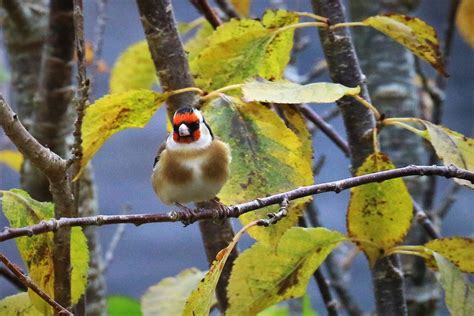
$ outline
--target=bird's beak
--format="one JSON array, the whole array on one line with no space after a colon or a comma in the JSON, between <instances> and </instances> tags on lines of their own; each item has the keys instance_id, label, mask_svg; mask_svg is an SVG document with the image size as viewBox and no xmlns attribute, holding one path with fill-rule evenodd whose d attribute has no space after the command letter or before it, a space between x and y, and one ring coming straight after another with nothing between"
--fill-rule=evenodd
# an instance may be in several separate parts
<instances>
[{"instance_id":1,"label":"bird's beak","mask_svg":"<svg viewBox=\"0 0 474 316\"><path fill-rule=\"evenodd\" d=\"M191 135L190 134L190 132L188 127L187 127L184 123L179 126L179 136L183 137Z\"/></svg>"}]
</instances>

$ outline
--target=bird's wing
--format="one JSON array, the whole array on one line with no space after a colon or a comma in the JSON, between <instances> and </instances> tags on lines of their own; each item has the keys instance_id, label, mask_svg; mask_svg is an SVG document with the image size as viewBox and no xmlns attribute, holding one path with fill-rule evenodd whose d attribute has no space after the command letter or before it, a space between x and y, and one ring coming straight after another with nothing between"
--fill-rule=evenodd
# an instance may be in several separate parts
<instances>
[{"instance_id":1,"label":"bird's wing","mask_svg":"<svg viewBox=\"0 0 474 316\"><path fill-rule=\"evenodd\" d=\"M154 168L158 162L160 158L161 153L166 149L166 141L164 141L160 146L156 155L156 156L154 160L153 167Z\"/></svg>"}]
</instances>

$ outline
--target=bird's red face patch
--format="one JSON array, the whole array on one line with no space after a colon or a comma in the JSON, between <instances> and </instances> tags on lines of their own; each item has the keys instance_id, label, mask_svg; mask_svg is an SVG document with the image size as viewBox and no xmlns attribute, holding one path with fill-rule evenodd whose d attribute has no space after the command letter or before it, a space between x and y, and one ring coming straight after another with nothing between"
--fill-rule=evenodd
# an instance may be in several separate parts
<instances>
[{"instance_id":1,"label":"bird's red face patch","mask_svg":"<svg viewBox=\"0 0 474 316\"><path fill-rule=\"evenodd\" d=\"M198 141L201 135L199 118L197 116L194 112L187 112L181 113L177 112L173 118L173 138L175 142L180 143L184 143L188 144L193 142ZM179 134L179 130L182 123L186 126L189 131L189 135L184 136Z\"/></svg>"}]
</instances>

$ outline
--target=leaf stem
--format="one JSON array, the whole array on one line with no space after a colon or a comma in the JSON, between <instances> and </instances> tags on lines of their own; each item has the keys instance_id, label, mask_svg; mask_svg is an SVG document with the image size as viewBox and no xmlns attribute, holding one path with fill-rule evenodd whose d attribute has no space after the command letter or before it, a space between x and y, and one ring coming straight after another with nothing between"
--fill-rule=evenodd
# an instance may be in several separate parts
<instances>
[{"instance_id":1,"label":"leaf stem","mask_svg":"<svg viewBox=\"0 0 474 316\"><path fill-rule=\"evenodd\" d=\"M352 97L354 98L363 105L367 108L374 113L376 119L378 122L381 118L381 116L378 110L374 106L359 95L353 95Z\"/></svg>"},{"instance_id":2,"label":"leaf stem","mask_svg":"<svg viewBox=\"0 0 474 316\"><path fill-rule=\"evenodd\" d=\"M315 19L315 20L323 22L327 24L328 20L327 18L322 16L318 15L308 12L301 12L297 11L299 12L292 12L301 17L307 17Z\"/></svg>"},{"instance_id":3,"label":"leaf stem","mask_svg":"<svg viewBox=\"0 0 474 316\"><path fill-rule=\"evenodd\" d=\"M195 92L201 95L205 93L204 92L202 89L195 87L185 87L187 88L183 88L175 90L174 90L167 92L167 98L168 98L175 95L188 92Z\"/></svg>"},{"instance_id":4,"label":"leaf stem","mask_svg":"<svg viewBox=\"0 0 474 316\"><path fill-rule=\"evenodd\" d=\"M279 28L274 31L275 36L276 35L288 30L301 28L310 27L320 27L327 28L328 26L328 24L324 22L301 22L303 23L298 23L289 25Z\"/></svg>"},{"instance_id":5,"label":"leaf stem","mask_svg":"<svg viewBox=\"0 0 474 316\"><path fill-rule=\"evenodd\" d=\"M425 137L425 131L421 130L418 129L412 126L402 122L405 122L403 121L410 122L418 122L418 119L414 118L389 118L383 120L382 123L384 126L395 125L403 128L416 134L421 137Z\"/></svg>"},{"instance_id":6,"label":"leaf stem","mask_svg":"<svg viewBox=\"0 0 474 316\"><path fill-rule=\"evenodd\" d=\"M367 24L363 22L347 22L343 23L338 23L334 25L331 26L332 29L334 29L342 27L346 27L361 26L367 26Z\"/></svg>"},{"instance_id":7,"label":"leaf stem","mask_svg":"<svg viewBox=\"0 0 474 316\"><path fill-rule=\"evenodd\" d=\"M217 97L222 93L226 91L243 88L244 84L235 84L233 85L226 86L216 90L212 91L208 94L202 97L201 96L201 101L206 101L213 98Z\"/></svg>"}]
</instances>

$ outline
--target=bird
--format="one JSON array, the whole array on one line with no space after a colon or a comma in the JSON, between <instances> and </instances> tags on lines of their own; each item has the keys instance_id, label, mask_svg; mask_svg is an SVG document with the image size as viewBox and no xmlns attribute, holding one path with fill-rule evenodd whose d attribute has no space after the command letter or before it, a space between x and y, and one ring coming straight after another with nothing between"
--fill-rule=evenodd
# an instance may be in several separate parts
<instances>
[{"instance_id":1,"label":"bird","mask_svg":"<svg viewBox=\"0 0 474 316\"><path fill-rule=\"evenodd\" d=\"M222 204L216 196L228 180L230 173L231 153L229 145L215 137L210 127L199 110L189 106L185 106L178 109L174 114L172 118L173 129L159 149L154 162L151 179L154 190L159 199L165 204L169 205L173 204L188 212L193 211L184 205L193 202L213 201Z\"/></svg>"}]
</instances>

